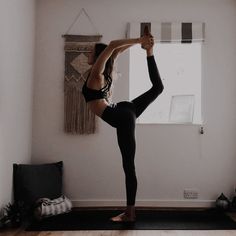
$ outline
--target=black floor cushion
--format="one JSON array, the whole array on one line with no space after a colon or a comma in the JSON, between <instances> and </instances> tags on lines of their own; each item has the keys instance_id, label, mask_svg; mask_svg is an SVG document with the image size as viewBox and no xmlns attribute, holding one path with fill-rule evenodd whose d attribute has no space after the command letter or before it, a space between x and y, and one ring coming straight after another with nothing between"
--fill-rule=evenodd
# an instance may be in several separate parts
<instances>
[{"instance_id":1,"label":"black floor cushion","mask_svg":"<svg viewBox=\"0 0 236 236\"><path fill-rule=\"evenodd\" d=\"M40 222L32 220L25 229L27 231L51 231L60 230L64 231L69 230L137 230L219 230L236 229L236 223L227 215L214 209L211 209L199 211L181 211L159 210L140 210L136 210L136 223L122 223L112 222L108 219L123 212L119 210L72 210L71 212L61 215L59 215L44 219Z\"/></svg>"}]
</instances>

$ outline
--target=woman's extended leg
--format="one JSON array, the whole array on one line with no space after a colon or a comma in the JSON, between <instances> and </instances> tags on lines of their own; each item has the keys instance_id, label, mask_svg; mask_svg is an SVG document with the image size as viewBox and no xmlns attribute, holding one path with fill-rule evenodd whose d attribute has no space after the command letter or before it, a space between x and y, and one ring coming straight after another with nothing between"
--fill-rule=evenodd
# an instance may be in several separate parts
<instances>
[{"instance_id":1,"label":"woman's extended leg","mask_svg":"<svg viewBox=\"0 0 236 236\"><path fill-rule=\"evenodd\" d=\"M148 55L147 60L149 75L150 79L152 83L152 88L150 89L146 92L136 98L131 101L134 105L135 107L136 117L139 117L148 106L150 104L161 94L164 88L160 76L155 60L154 56L149 56Z\"/></svg>"}]
</instances>

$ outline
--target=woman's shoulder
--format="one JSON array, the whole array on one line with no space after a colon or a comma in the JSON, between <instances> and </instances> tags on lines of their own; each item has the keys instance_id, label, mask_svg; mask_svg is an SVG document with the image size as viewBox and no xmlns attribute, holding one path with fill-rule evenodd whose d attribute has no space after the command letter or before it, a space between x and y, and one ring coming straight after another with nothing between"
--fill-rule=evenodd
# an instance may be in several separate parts
<instances>
[{"instance_id":1,"label":"woman's shoulder","mask_svg":"<svg viewBox=\"0 0 236 236\"><path fill-rule=\"evenodd\" d=\"M88 80L94 80L99 81L97 80L103 81L104 77L104 75L102 74L97 73L91 70L88 74L87 79Z\"/></svg>"},{"instance_id":2,"label":"woman's shoulder","mask_svg":"<svg viewBox=\"0 0 236 236\"><path fill-rule=\"evenodd\" d=\"M104 76L102 75L96 75L90 74L86 80L86 83L88 87L95 89L100 89L104 84Z\"/></svg>"}]
</instances>

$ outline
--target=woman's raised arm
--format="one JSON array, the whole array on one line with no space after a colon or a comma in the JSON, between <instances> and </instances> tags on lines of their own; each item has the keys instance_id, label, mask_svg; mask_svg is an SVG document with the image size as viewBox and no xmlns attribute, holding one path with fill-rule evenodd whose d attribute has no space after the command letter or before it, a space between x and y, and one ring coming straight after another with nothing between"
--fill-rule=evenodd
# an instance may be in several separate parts
<instances>
[{"instance_id":1,"label":"woman's raised arm","mask_svg":"<svg viewBox=\"0 0 236 236\"><path fill-rule=\"evenodd\" d=\"M128 47L136 44L140 44L151 41L149 36L144 36L140 38L126 39L114 40L109 43L109 44L105 49L99 56L94 64L92 68L91 75L92 76L100 77L102 74L104 70L107 60L111 57L115 50L121 50L121 52L123 47L129 48Z\"/></svg>"}]
</instances>

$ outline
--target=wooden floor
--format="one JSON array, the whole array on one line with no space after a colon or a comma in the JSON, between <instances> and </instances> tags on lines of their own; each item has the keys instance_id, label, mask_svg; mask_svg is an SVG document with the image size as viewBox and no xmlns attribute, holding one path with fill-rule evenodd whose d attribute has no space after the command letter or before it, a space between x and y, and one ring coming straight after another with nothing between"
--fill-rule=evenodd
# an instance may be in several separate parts
<instances>
[{"instance_id":1,"label":"wooden floor","mask_svg":"<svg viewBox=\"0 0 236 236\"><path fill-rule=\"evenodd\" d=\"M0 235L7 236L61 236L113 236L235 236L236 234L236 230L193 230L195 231L189 230L139 230L135 231L123 230L119 231L115 230L114 231L110 231L106 230L108 231L54 231L32 232L20 231L10 232L0 233Z\"/></svg>"},{"instance_id":2,"label":"wooden floor","mask_svg":"<svg viewBox=\"0 0 236 236\"><path fill-rule=\"evenodd\" d=\"M83 236L138 236L236 236L236 230L117 230L109 231L111 230L101 231L103 230L95 231L40 231L30 232L24 231L24 227L14 230L6 230L2 232L0 230L0 236ZM236 221L236 213L227 213L232 219Z\"/></svg>"}]
</instances>

